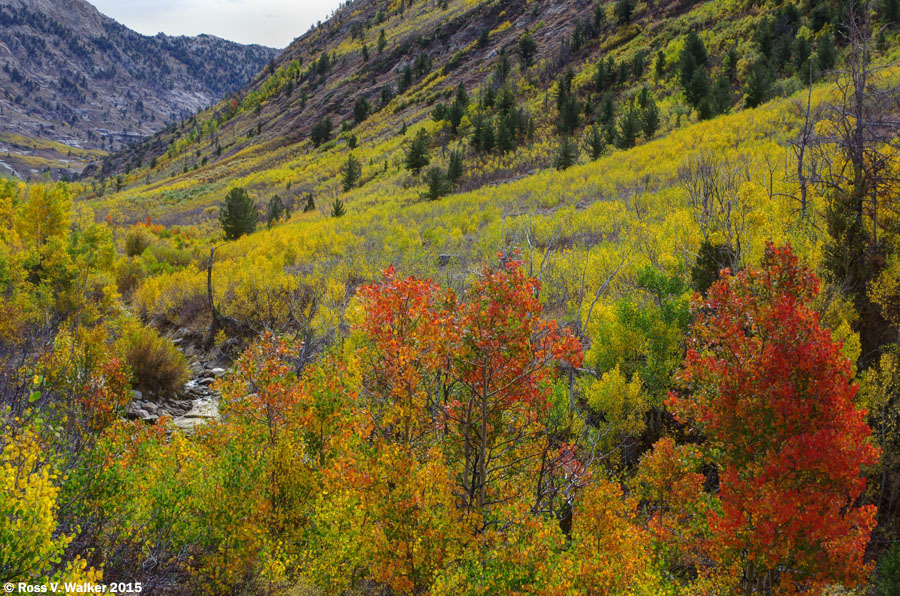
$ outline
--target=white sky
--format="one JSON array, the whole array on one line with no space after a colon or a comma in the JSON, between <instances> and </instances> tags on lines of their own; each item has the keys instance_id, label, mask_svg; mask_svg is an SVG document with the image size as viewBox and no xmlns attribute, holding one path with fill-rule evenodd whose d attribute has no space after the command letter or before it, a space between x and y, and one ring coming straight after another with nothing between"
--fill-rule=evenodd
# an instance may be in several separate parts
<instances>
[{"instance_id":1,"label":"white sky","mask_svg":"<svg viewBox=\"0 0 900 596\"><path fill-rule=\"evenodd\" d=\"M205 33L242 43L254 43L283 49L294 39L307 31L312 24L326 19L339 4L341 0L88 0L103 13L141 34L152 35L162 32L168 35L194 35Z\"/></svg>"}]
</instances>

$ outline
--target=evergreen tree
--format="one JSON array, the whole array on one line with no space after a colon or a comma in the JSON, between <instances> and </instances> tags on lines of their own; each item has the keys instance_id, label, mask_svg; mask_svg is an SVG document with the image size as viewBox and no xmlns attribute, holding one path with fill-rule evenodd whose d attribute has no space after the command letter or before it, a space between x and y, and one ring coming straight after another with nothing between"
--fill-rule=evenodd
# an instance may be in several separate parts
<instances>
[{"instance_id":1,"label":"evergreen tree","mask_svg":"<svg viewBox=\"0 0 900 596\"><path fill-rule=\"evenodd\" d=\"M424 129L420 129L416 136L406 151L405 160L406 168L416 175L418 175L424 167L430 163L429 146L430 140L428 134Z\"/></svg>"},{"instance_id":2,"label":"evergreen tree","mask_svg":"<svg viewBox=\"0 0 900 596\"><path fill-rule=\"evenodd\" d=\"M575 26L572 33L571 42L571 46L572 50L577 52L583 47L584 43L584 33L582 25L580 22L576 22Z\"/></svg>"},{"instance_id":3,"label":"evergreen tree","mask_svg":"<svg viewBox=\"0 0 900 596\"><path fill-rule=\"evenodd\" d=\"M645 103L640 112L641 127L645 139L650 140L659 128L659 112L656 103L652 98L648 98Z\"/></svg>"},{"instance_id":4,"label":"evergreen tree","mask_svg":"<svg viewBox=\"0 0 900 596\"><path fill-rule=\"evenodd\" d=\"M698 293L705 294L711 285L720 279L720 273L722 269L727 268L734 269L737 261L737 255L729 244L714 244L708 239L703 239L696 260L691 269L691 285Z\"/></svg>"},{"instance_id":5,"label":"evergreen tree","mask_svg":"<svg viewBox=\"0 0 900 596\"><path fill-rule=\"evenodd\" d=\"M486 48L489 42L490 29L486 27L481 30L478 40L478 46L482 48Z\"/></svg>"},{"instance_id":6,"label":"evergreen tree","mask_svg":"<svg viewBox=\"0 0 900 596\"><path fill-rule=\"evenodd\" d=\"M615 111L615 107L612 93L607 93L602 97L598 113L598 120L602 123L606 125L614 123Z\"/></svg>"},{"instance_id":7,"label":"evergreen tree","mask_svg":"<svg viewBox=\"0 0 900 596\"><path fill-rule=\"evenodd\" d=\"M880 0L879 5L879 11L881 20L887 24L896 26L900 20L900 0ZM898 556L898 561L900 561L900 556Z\"/></svg>"},{"instance_id":8,"label":"evergreen tree","mask_svg":"<svg viewBox=\"0 0 900 596\"><path fill-rule=\"evenodd\" d=\"M642 49L641 51L636 52L631 61L630 68L632 76L639 79L643 75L646 63L646 54Z\"/></svg>"},{"instance_id":9,"label":"evergreen tree","mask_svg":"<svg viewBox=\"0 0 900 596\"><path fill-rule=\"evenodd\" d=\"M826 72L834 68L836 60L836 53L834 45L834 39L830 34L826 33L817 41L816 64L820 72Z\"/></svg>"},{"instance_id":10,"label":"evergreen tree","mask_svg":"<svg viewBox=\"0 0 900 596\"><path fill-rule=\"evenodd\" d=\"M560 143L554 164L558 171L564 170L576 164L578 156L578 150L574 141L568 136L564 136Z\"/></svg>"},{"instance_id":11,"label":"evergreen tree","mask_svg":"<svg viewBox=\"0 0 900 596\"><path fill-rule=\"evenodd\" d=\"M617 84L616 65L611 55L605 60L600 60L597 65L597 69L595 73L594 80L595 88L598 92L603 93L611 90Z\"/></svg>"},{"instance_id":12,"label":"evergreen tree","mask_svg":"<svg viewBox=\"0 0 900 596\"><path fill-rule=\"evenodd\" d=\"M723 61L724 72L729 82L733 82L737 80L737 65L739 61L737 50L732 47L727 53L725 58Z\"/></svg>"},{"instance_id":13,"label":"evergreen tree","mask_svg":"<svg viewBox=\"0 0 900 596\"><path fill-rule=\"evenodd\" d=\"M362 50L362 57L364 62L368 62L370 56L369 51L368 44L364 44Z\"/></svg>"},{"instance_id":14,"label":"evergreen tree","mask_svg":"<svg viewBox=\"0 0 900 596\"><path fill-rule=\"evenodd\" d=\"M394 94L392 85L389 83L387 83L382 86L381 91L381 97L380 99L382 107L387 106L393 97L393 93Z\"/></svg>"},{"instance_id":15,"label":"evergreen tree","mask_svg":"<svg viewBox=\"0 0 900 596\"><path fill-rule=\"evenodd\" d=\"M432 64L430 58L426 54L422 53L422 54L417 55L414 65L414 72L417 77L420 78L426 75L430 72Z\"/></svg>"},{"instance_id":16,"label":"evergreen tree","mask_svg":"<svg viewBox=\"0 0 900 596\"><path fill-rule=\"evenodd\" d=\"M267 211L267 227L271 228L276 223L281 219L284 214L285 209L282 201L279 195L275 194L269 201Z\"/></svg>"},{"instance_id":17,"label":"evergreen tree","mask_svg":"<svg viewBox=\"0 0 900 596\"><path fill-rule=\"evenodd\" d=\"M793 71L803 80L804 76L808 76L809 70L809 61L811 53L811 47L809 42L804 36L797 36L792 45L792 63Z\"/></svg>"},{"instance_id":18,"label":"evergreen tree","mask_svg":"<svg viewBox=\"0 0 900 596\"><path fill-rule=\"evenodd\" d=\"M360 162L351 153L341 171L342 175L342 187L345 193L357 185L362 173L362 168Z\"/></svg>"},{"instance_id":19,"label":"evergreen tree","mask_svg":"<svg viewBox=\"0 0 900 596\"><path fill-rule=\"evenodd\" d=\"M515 147L515 126L509 114L501 116L498 120L496 139L496 146L499 151L504 154L512 151Z\"/></svg>"},{"instance_id":20,"label":"evergreen tree","mask_svg":"<svg viewBox=\"0 0 900 596\"><path fill-rule=\"evenodd\" d=\"M365 97L361 96L357 100L354 105L354 119L357 124L361 123L367 119L370 113L370 105Z\"/></svg>"},{"instance_id":21,"label":"evergreen tree","mask_svg":"<svg viewBox=\"0 0 900 596\"><path fill-rule=\"evenodd\" d=\"M385 30L382 28L380 31L377 43L377 46L379 54L383 52L387 44Z\"/></svg>"},{"instance_id":22,"label":"evergreen tree","mask_svg":"<svg viewBox=\"0 0 900 596\"><path fill-rule=\"evenodd\" d=\"M501 48L496 66L494 75L498 83L502 85L507 79L511 70L511 66L509 58L504 48Z\"/></svg>"},{"instance_id":23,"label":"evergreen tree","mask_svg":"<svg viewBox=\"0 0 900 596\"><path fill-rule=\"evenodd\" d=\"M315 148L317 148L330 139L333 131L333 123L330 117L326 117L315 124L310 133L310 138Z\"/></svg>"},{"instance_id":24,"label":"evergreen tree","mask_svg":"<svg viewBox=\"0 0 900 596\"><path fill-rule=\"evenodd\" d=\"M447 194L450 190L447 178L439 167L433 167L428 169L425 176L427 187L424 197L430 200L436 200Z\"/></svg>"},{"instance_id":25,"label":"evergreen tree","mask_svg":"<svg viewBox=\"0 0 900 596\"><path fill-rule=\"evenodd\" d=\"M400 78L398 82L398 90L401 94L411 87L414 80L414 76L412 67L408 64L402 70Z\"/></svg>"},{"instance_id":26,"label":"evergreen tree","mask_svg":"<svg viewBox=\"0 0 900 596\"><path fill-rule=\"evenodd\" d=\"M340 198L336 198L332 206L331 213L331 217L337 218L341 217L346 214L346 208L344 204Z\"/></svg>"},{"instance_id":27,"label":"evergreen tree","mask_svg":"<svg viewBox=\"0 0 900 596\"><path fill-rule=\"evenodd\" d=\"M235 187L227 194L224 202L220 209L219 219L226 240L233 240L255 231L259 215L255 204L245 189L240 187Z\"/></svg>"},{"instance_id":28,"label":"evergreen tree","mask_svg":"<svg viewBox=\"0 0 900 596\"><path fill-rule=\"evenodd\" d=\"M655 77L657 80L661 80L665 77L666 62L664 53L660 49L657 53L655 61L654 70Z\"/></svg>"},{"instance_id":29,"label":"evergreen tree","mask_svg":"<svg viewBox=\"0 0 900 596\"><path fill-rule=\"evenodd\" d=\"M522 64L523 69L528 69L533 65L534 57L537 52L538 48L537 44L534 39L527 30L518 40L518 50L521 66Z\"/></svg>"},{"instance_id":30,"label":"evergreen tree","mask_svg":"<svg viewBox=\"0 0 900 596\"><path fill-rule=\"evenodd\" d=\"M602 156L606 146L606 141L599 127L595 123L589 130L587 136L587 143L590 153L591 159L595 160Z\"/></svg>"},{"instance_id":31,"label":"evergreen tree","mask_svg":"<svg viewBox=\"0 0 900 596\"><path fill-rule=\"evenodd\" d=\"M595 31L599 31L606 23L606 10L601 0L596 0L593 7L592 24Z\"/></svg>"},{"instance_id":32,"label":"evergreen tree","mask_svg":"<svg viewBox=\"0 0 900 596\"><path fill-rule=\"evenodd\" d=\"M627 149L635 146L637 137L641 127L640 117L638 112L633 105L623 112L619 122L619 127L617 139L617 146L621 149Z\"/></svg>"},{"instance_id":33,"label":"evergreen tree","mask_svg":"<svg viewBox=\"0 0 900 596\"><path fill-rule=\"evenodd\" d=\"M713 115L725 113L729 111L734 102L732 95L731 81L727 71L718 75L709 96L709 102Z\"/></svg>"},{"instance_id":34,"label":"evergreen tree","mask_svg":"<svg viewBox=\"0 0 900 596\"><path fill-rule=\"evenodd\" d=\"M473 148L480 152L488 152L492 151L494 147L495 139L493 124L491 120L483 116L478 116L475 120L471 140L471 144Z\"/></svg>"},{"instance_id":35,"label":"evergreen tree","mask_svg":"<svg viewBox=\"0 0 900 596\"><path fill-rule=\"evenodd\" d=\"M455 101L447 110L446 119L450 126L451 132L455 135L458 131L460 125L465 114L465 108Z\"/></svg>"},{"instance_id":36,"label":"evergreen tree","mask_svg":"<svg viewBox=\"0 0 900 596\"><path fill-rule=\"evenodd\" d=\"M462 152L460 150L456 150L450 153L447 174L447 178L451 184L457 184L462 177L464 172L464 168Z\"/></svg>"},{"instance_id":37,"label":"evergreen tree","mask_svg":"<svg viewBox=\"0 0 900 596\"><path fill-rule=\"evenodd\" d=\"M560 133L567 135L573 134L577 129L579 124L581 107L580 103L572 90L572 81L575 75L569 71L558 79L557 86L557 104L558 112L557 127Z\"/></svg>"},{"instance_id":38,"label":"evergreen tree","mask_svg":"<svg viewBox=\"0 0 900 596\"><path fill-rule=\"evenodd\" d=\"M634 0L617 0L614 9L614 15L618 24L622 25L629 23L632 17L635 6L634 5Z\"/></svg>"},{"instance_id":39,"label":"evergreen tree","mask_svg":"<svg viewBox=\"0 0 900 596\"><path fill-rule=\"evenodd\" d=\"M709 58L704 43L695 32L691 31L688 35L679 58L679 80L684 90L687 101L694 109L698 108L709 93L710 84L707 70Z\"/></svg>"},{"instance_id":40,"label":"evergreen tree","mask_svg":"<svg viewBox=\"0 0 900 596\"><path fill-rule=\"evenodd\" d=\"M315 204L314 199L312 193L308 193L306 202L304 206L303 211L305 213L311 212L315 210Z\"/></svg>"},{"instance_id":41,"label":"evergreen tree","mask_svg":"<svg viewBox=\"0 0 900 596\"><path fill-rule=\"evenodd\" d=\"M454 105L458 105L464 109L468 107L470 100L469 96L464 85L461 82L457 87L454 98Z\"/></svg>"},{"instance_id":42,"label":"evergreen tree","mask_svg":"<svg viewBox=\"0 0 900 596\"><path fill-rule=\"evenodd\" d=\"M744 90L745 94L744 99L745 107L753 108L759 105L768 99L769 91L771 84L771 76L767 67L761 60L754 64L751 70Z\"/></svg>"}]
</instances>

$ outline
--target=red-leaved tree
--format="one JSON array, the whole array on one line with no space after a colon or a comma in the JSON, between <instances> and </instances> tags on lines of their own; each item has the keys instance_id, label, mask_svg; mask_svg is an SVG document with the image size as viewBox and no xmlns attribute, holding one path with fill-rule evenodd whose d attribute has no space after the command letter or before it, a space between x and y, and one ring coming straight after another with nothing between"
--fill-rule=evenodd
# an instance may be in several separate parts
<instances>
[{"instance_id":1,"label":"red-leaved tree","mask_svg":"<svg viewBox=\"0 0 900 596\"><path fill-rule=\"evenodd\" d=\"M579 366L582 356L578 338L542 316L542 306L535 297L538 281L525 276L521 261L511 259L498 269L485 267L462 299L430 281L396 278L392 269L385 271L385 282L360 289L366 311L363 329L372 342L371 350L362 353L365 392L372 418L381 435L423 453L429 446L441 445L454 472L461 508L481 515L494 506L515 500L520 493L545 497L547 478L556 472L574 473L579 467L566 445L552 444L542 423L547 416L556 362Z\"/></svg>"},{"instance_id":2,"label":"red-leaved tree","mask_svg":"<svg viewBox=\"0 0 900 596\"><path fill-rule=\"evenodd\" d=\"M682 392L670 394L668 404L679 421L693 426L705 436L707 454L719 468L721 512L709 514L714 553L718 563L737 571L742 595L776 589L782 593L815 589L829 582L853 586L864 580L868 569L862 558L875 520L875 506L857 506L865 485L860 469L875 463L879 453L866 441L870 433L864 413L852 404L858 388L852 379L851 364L810 306L820 284L815 275L801 266L789 247L777 248L768 245L761 268L728 275L711 287L707 299L695 301L696 320L689 335L686 358L677 379Z\"/></svg>"}]
</instances>

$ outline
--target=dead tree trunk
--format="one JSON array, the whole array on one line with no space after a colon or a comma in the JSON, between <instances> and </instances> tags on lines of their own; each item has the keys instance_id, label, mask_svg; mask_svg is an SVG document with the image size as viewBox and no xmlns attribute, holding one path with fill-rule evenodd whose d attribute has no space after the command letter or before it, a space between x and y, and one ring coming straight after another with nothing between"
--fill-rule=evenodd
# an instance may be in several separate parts
<instances>
[{"instance_id":1,"label":"dead tree trunk","mask_svg":"<svg viewBox=\"0 0 900 596\"><path fill-rule=\"evenodd\" d=\"M213 344L216 334L220 329L224 329L224 325L223 318L215 306L213 295L212 280L212 275L215 251L219 247L215 246L211 248L207 268L207 298L210 315L210 323L204 343L204 348L209 349Z\"/></svg>"}]
</instances>

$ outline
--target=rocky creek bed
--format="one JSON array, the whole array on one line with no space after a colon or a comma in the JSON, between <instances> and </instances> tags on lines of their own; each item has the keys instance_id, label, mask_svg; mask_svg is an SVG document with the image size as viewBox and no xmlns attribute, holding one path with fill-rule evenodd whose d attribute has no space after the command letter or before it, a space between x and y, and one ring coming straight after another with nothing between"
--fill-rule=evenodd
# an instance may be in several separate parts
<instances>
[{"instance_id":1,"label":"rocky creek bed","mask_svg":"<svg viewBox=\"0 0 900 596\"><path fill-rule=\"evenodd\" d=\"M186 328L174 333L173 342L189 360L191 377L177 394L171 397L157 396L135 389L133 400L126 407L126 418L140 420L151 424L163 416L172 417L172 426L190 433L197 426L219 418L219 396L211 387L216 380L227 372L219 354L219 358L203 359L204 355L191 340Z\"/></svg>"}]
</instances>

